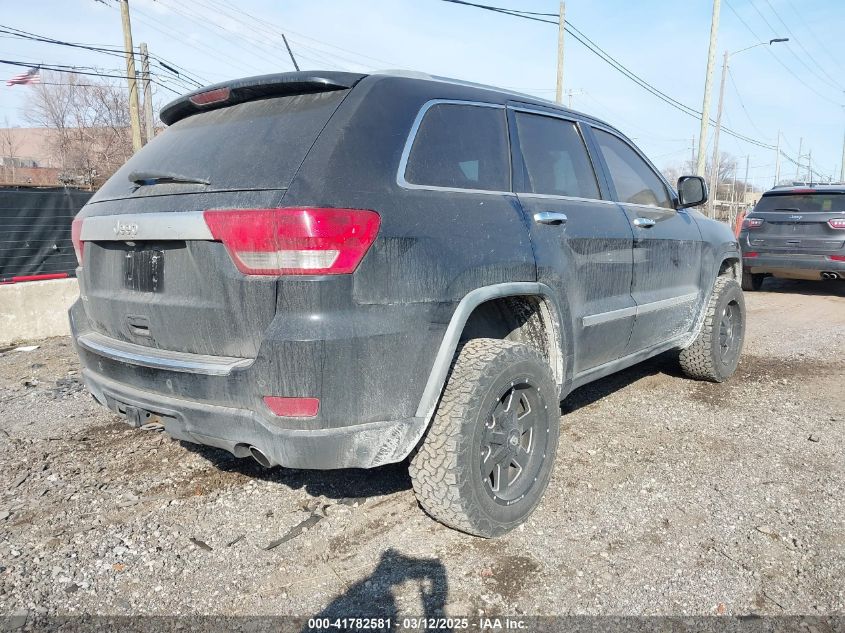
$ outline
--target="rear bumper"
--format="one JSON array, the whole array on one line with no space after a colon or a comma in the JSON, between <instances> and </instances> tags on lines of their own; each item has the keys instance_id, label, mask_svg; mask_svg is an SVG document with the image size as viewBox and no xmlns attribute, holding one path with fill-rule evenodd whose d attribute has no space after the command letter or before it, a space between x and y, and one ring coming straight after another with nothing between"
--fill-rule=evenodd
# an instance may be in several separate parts
<instances>
[{"instance_id":1,"label":"rear bumper","mask_svg":"<svg viewBox=\"0 0 845 633\"><path fill-rule=\"evenodd\" d=\"M767 273L783 277L794 276L807 279L821 279L821 272L836 272L845 278L845 261L833 261L822 255L766 253L762 252L756 257L743 257L743 268L752 274Z\"/></svg>"},{"instance_id":2,"label":"rear bumper","mask_svg":"<svg viewBox=\"0 0 845 633\"><path fill-rule=\"evenodd\" d=\"M94 332L80 301L70 309L72 338L82 365L84 382L99 403L128 418L129 423L138 425L157 415L174 438L225 449L240 457L247 457L251 446L261 451L272 464L305 469L368 468L403 460L414 448L425 431L425 420L414 416L427 365L415 363L397 351L397 340L383 333L369 338L350 336L336 340L300 341L268 336L265 342L267 350L254 360L165 351L121 341ZM317 396L321 399L320 413L314 418L275 417L262 402L262 395ZM424 341L418 330L406 335ZM325 365L326 374L312 370ZM371 349L360 346L365 341Z\"/></svg>"},{"instance_id":3,"label":"rear bumper","mask_svg":"<svg viewBox=\"0 0 845 633\"><path fill-rule=\"evenodd\" d=\"M259 449L271 463L290 468L317 469L370 468L402 460L423 435L425 421L418 418L403 420L365 423L336 429L294 430L279 428L269 423L253 411L199 403L150 393L115 382L86 367L82 373L86 385L97 401L118 414L126 415L130 423L143 423L156 415L172 437L194 443L222 448L239 457L247 457L251 446Z\"/></svg>"}]
</instances>

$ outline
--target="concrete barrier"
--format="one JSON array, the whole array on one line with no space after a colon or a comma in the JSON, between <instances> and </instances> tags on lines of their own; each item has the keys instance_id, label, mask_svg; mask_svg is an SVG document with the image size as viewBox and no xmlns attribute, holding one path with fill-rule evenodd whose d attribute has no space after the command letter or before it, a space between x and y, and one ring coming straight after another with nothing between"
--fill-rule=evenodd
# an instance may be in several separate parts
<instances>
[{"instance_id":1,"label":"concrete barrier","mask_svg":"<svg viewBox=\"0 0 845 633\"><path fill-rule=\"evenodd\" d=\"M77 279L66 279L39 281L4 285L0 285L0 345L70 334L67 312L69 308L79 295Z\"/></svg>"}]
</instances>

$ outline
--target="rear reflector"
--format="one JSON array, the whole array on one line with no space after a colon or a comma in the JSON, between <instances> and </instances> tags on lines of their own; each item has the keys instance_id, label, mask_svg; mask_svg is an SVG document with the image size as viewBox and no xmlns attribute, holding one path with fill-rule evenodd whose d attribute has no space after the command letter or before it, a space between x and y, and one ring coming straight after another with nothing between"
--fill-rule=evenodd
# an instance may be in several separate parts
<instances>
[{"instance_id":1,"label":"rear reflector","mask_svg":"<svg viewBox=\"0 0 845 633\"><path fill-rule=\"evenodd\" d=\"M195 105L202 106L227 101L230 95L230 90L228 87L224 87L208 91L194 95L189 98L189 101Z\"/></svg>"},{"instance_id":2,"label":"rear reflector","mask_svg":"<svg viewBox=\"0 0 845 633\"><path fill-rule=\"evenodd\" d=\"M743 228L751 229L755 229L760 227L764 224L764 220L761 218L749 217L751 218L746 218L743 222Z\"/></svg>"},{"instance_id":3,"label":"rear reflector","mask_svg":"<svg viewBox=\"0 0 845 633\"><path fill-rule=\"evenodd\" d=\"M743 253L743 257L746 258L751 258L758 257L759 253L757 252L745 252L747 253Z\"/></svg>"},{"instance_id":4,"label":"rear reflector","mask_svg":"<svg viewBox=\"0 0 845 633\"><path fill-rule=\"evenodd\" d=\"M81 241L81 234L83 219L77 218L72 221L71 234L73 245L77 260L81 267L83 260L84 242Z\"/></svg>"},{"instance_id":5,"label":"rear reflector","mask_svg":"<svg viewBox=\"0 0 845 633\"><path fill-rule=\"evenodd\" d=\"M833 218L828 221L829 226L834 229L845 229L845 218Z\"/></svg>"},{"instance_id":6,"label":"rear reflector","mask_svg":"<svg viewBox=\"0 0 845 633\"><path fill-rule=\"evenodd\" d=\"M830 255L832 256L827 256L827 259L833 261L838 261L845 262L845 255Z\"/></svg>"},{"instance_id":7,"label":"rear reflector","mask_svg":"<svg viewBox=\"0 0 845 633\"><path fill-rule=\"evenodd\" d=\"M318 398L301 398L285 397L265 396L263 399L268 408L277 416L282 417L315 417L319 411L320 401Z\"/></svg>"},{"instance_id":8,"label":"rear reflector","mask_svg":"<svg viewBox=\"0 0 845 633\"><path fill-rule=\"evenodd\" d=\"M350 209L304 208L208 210L203 213L213 238L224 244L239 271L251 275L304 275L353 273L377 236L381 218L374 211Z\"/></svg>"}]
</instances>

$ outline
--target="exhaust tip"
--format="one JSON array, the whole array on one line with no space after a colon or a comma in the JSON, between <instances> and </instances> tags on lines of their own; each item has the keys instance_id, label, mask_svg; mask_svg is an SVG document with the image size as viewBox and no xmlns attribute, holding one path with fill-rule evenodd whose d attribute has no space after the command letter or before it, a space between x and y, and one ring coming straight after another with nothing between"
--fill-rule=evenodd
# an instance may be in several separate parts
<instances>
[{"instance_id":1,"label":"exhaust tip","mask_svg":"<svg viewBox=\"0 0 845 633\"><path fill-rule=\"evenodd\" d=\"M254 446L249 446L249 452L252 458L260 465L265 468L270 468L272 465L270 460L261 450Z\"/></svg>"},{"instance_id":2,"label":"exhaust tip","mask_svg":"<svg viewBox=\"0 0 845 633\"><path fill-rule=\"evenodd\" d=\"M835 272L825 271L821 273L822 280L823 279L830 280L839 279L840 277L839 273Z\"/></svg>"}]
</instances>

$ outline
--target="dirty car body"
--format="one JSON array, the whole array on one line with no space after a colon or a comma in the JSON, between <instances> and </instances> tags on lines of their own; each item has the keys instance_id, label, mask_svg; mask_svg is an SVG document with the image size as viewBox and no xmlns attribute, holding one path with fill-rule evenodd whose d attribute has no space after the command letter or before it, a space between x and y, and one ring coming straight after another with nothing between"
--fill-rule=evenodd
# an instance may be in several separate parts
<instances>
[{"instance_id":1,"label":"dirty car body","mask_svg":"<svg viewBox=\"0 0 845 633\"><path fill-rule=\"evenodd\" d=\"M119 170L82 210L73 226L80 258L80 298L69 314L86 384L96 399L136 425L158 418L174 438L222 448L268 465L317 469L371 467L403 460L419 445L436 411L456 352L473 339L502 339L531 347L547 364L558 401L576 387L668 350L688 347L701 332L717 276L740 276L739 248L729 229L693 211L626 137L604 122L525 95L430 76L299 72L245 79L197 91L163 108L162 120L170 126ZM565 156L545 141L555 137L578 152Z\"/></svg>"}]
</instances>

